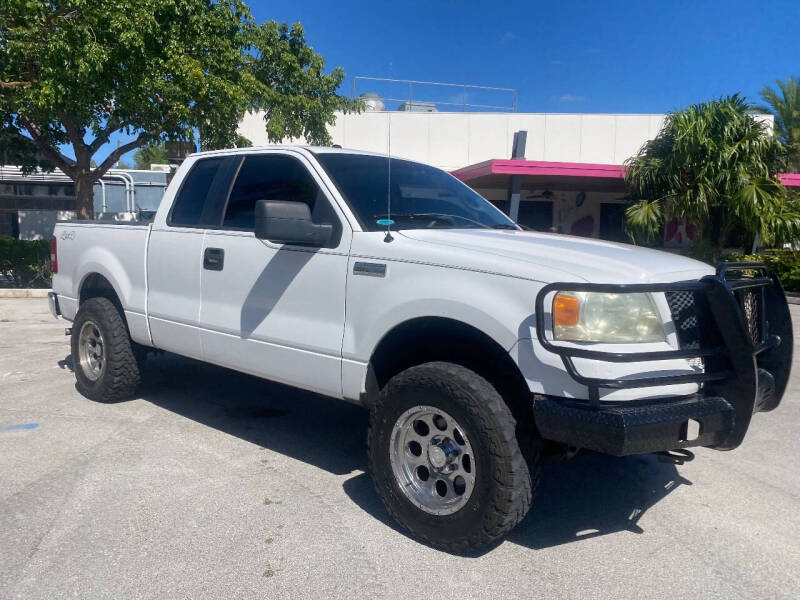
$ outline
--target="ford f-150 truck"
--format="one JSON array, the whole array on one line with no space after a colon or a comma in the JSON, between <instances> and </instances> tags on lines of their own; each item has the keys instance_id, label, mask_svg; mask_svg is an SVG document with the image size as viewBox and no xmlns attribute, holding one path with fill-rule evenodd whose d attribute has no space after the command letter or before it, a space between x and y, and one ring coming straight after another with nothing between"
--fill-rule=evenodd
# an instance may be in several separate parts
<instances>
[{"instance_id":1,"label":"ford f-150 truck","mask_svg":"<svg viewBox=\"0 0 800 600\"><path fill-rule=\"evenodd\" d=\"M742 442L754 413L775 409L787 387L793 342L789 310L779 281L760 264L724 263L715 268L681 256L625 244L522 230L501 211L448 173L423 164L374 154L330 148L277 146L197 153L180 166L151 222L59 222L54 231L52 312L70 321L71 349L78 389L91 400L110 401L135 396L148 350L168 351L362 405L371 411L368 441L369 470L388 512L419 540L458 553L490 544L510 531L528 512L543 456L586 449L618 456L651 452L678 463L693 457L686 447L735 448Z\"/></svg>"}]
</instances>

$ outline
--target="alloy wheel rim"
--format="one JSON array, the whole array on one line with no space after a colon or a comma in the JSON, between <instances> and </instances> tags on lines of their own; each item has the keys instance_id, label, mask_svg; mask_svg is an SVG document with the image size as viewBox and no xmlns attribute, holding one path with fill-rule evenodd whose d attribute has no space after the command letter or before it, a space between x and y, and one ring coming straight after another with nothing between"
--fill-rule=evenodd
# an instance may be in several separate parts
<instances>
[{"instance_id":1,"label":"alloy wheel rim","mask_svg":"<svg viewBox=\"0 0 800 600\"><path fill-rule=\"evenodd\" d=\"M105 369L106 361L105 346L103 337L98 325L89 319L82 326L79 334L78 349L79 359L81 368L86 377L92 381L98 380L102 375Z\"/></svg>"},{"instance_id":2,"label":"alloy wheel rim","mask_svg":"<svg viewBox=\"0 0 800 600\"><path fill-rule=\"evenodd\" d=\"M407 410L395 421L390 440L390 460L393 472L401 490L414 505L429 514L444 515L455 513L467 503L474 488L476 467L472 447L463 428L451 415L435 407L420 405Z\"/></svg>"}]
</instances>

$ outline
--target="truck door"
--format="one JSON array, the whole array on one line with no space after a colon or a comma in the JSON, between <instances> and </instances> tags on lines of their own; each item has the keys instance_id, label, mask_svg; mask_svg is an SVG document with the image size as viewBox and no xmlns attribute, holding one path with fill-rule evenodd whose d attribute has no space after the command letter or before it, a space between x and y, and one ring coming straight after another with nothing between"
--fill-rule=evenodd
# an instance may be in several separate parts
<instances>
[{"instance_id":1,"label":"truck door","mask_svg":"<svg viewBox=\"0 0 800 600\"><path fill-rule=\"evenodd\" d=\"M241 161L219 227L207 227L204 239L201 284L200 332L205 360L267 378L337 397L341 397L341 349L345 316L345 288L351 230L312 167L300 153L276 151L239 156ZM320 248L274 243L254 238L254 204L261 199L295 200L309 203L313 220L334 224L334 234L328 247Z\"/></svg>"},{"instance_id":2,"label":"truck door","mask_svg":"<svg viewBox=\"0 0 800 600\"><path fill-rule=\"evenodd\" d=\"M148 285L148 318L154 345L158 348L197 358L202 358L202 348L198 327L200 311L203 239L206 224L219 222L232 175L232 157L209 157L194 160L182 181L176 181L178 191L168 215L155 219L148 246L147 263Z\"/></svg>"}]
</instances>

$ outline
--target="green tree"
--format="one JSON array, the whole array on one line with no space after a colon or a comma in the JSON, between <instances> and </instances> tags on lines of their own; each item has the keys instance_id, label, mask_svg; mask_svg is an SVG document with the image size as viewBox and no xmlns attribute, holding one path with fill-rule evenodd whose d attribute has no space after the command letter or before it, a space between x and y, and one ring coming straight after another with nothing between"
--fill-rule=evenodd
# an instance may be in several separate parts
<instances>
[{"instance_id":1,"label":"green tree","mask_svg":"<svg viewBox=\"0 0 800 600\"><path fill-rule=\"evenodd\" d=\"M122 155L150 143L199 139L203 149L233 146L239 142L236 127L246 110L264 110L267 115L266 130L270 141L302 136L312 143L330 143L326 125L334 122L336 111L358 108L358 104L336 93L345 73L340 68L324 73L324 59L307 45L301 25L256 24L242 0L4 0L0 5L0 119L2 127L0 160L20 165L27 170L59 168L74 180L79 218L92 218L93 185ZM92 167L92 160L117 131L131 137ZM61 151L71 146L74 160Z\"/></svg>"},{"instance_id":2,"label":"green tree","mask_svg":"<svg viewBox=\"0 0 800 600\"><path fill-rule=\"evenodd\" d=\"M626 180L633 202L626 210L626 227L632 236L640 235L650 239L657 236L667 219L679 217L694 225L701 234L705 244L710 247L713 260L717 260L724 245L734 231L760 236L765 244L774 244L796 239L800 230L800 212L796 202L778 180L777 174L785 164L785 148L770 134L768 125L752 117L750 106L737 94L712 101L693 105L668 115L660 133L642 147L638 154L626 162Z\"/></svg>"},{"instance_id":3,"label":"green tree","mask_svg":"<svg viewBox=\"0 0 800 600\"><path fill-rule=\"evenodd\" d=\"M165 148L163 143L150 143L137 150L134 155L134 165L136 169L149 170L151 164L166 164L168 161L166 154Z\"/></svg>"},{"instance_id":4,"label":"green tree","mask_svg":"<svg viewBox=\"0 0 800 600\"><path fill-rule=\"evenodd\" d=\"M784 81L776 80L777 89L766 86L762 87L761 96L766 104L759 107L759 110L772 113L775 119L775 135L787 146L790 158L789 163L790 168L795 172L800 171L800 82L797 78L789 77Z\"/></svg>"},{"instance_id":5,"label":"green tree","mask_svg":"<svg viewBox=\"0 0 800 600\"><path fill-rule=\"evenodd\" d=\"M246 137L241 135L237 135L234 144L235 148L244 148L253 146L252 141Z\"/></svg>"}]
</instances>

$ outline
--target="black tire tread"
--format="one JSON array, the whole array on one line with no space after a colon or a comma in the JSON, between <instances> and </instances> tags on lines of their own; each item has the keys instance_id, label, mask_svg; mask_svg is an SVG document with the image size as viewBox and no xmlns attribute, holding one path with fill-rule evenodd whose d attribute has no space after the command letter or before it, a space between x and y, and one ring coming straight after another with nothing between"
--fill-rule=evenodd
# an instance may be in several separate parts
<instances>
[{"instance_id":1,"label":"black tire tread","mask_svg":"<svg viewBox=\"0 0 800 600\"><path fill-rule=\"evenodd\" d=\"M505 536L524 518L530 508L539 477L538 453L530 463L524 458L516 438L516 421L500 395L488 381L471 370L457 364L444 362L430 362L407 369L391 379L381 392L371 412L368 440L368 460L370 473L374 473L377 466L372 446L375 417L391 399L393 388L410 383L445 387L450 395L464 400L469 411L478 418L487 430L490 448L498 467L492 475L496 485L490 510L485 510L481 524L461 537L449 540L435 539L416 528L414 522L406 519L388 502L381 496L388 513L415 537L434 547L456 554L460 554L490 545Z\"/></svg>"},{"instance_id":2,"label":"black tire tread","mask_svg":"<svg viewBox=\"0 0 800 600\"><path fill-rule=\"evenodd\" d=\"M83 302L77 315L73 326L72 341L72 350L74 366L77 375L80 369L77 348L79 334L84 318L92 318L100 327L105 341L106 367L102 377L96 385L87 384L81 377L77 377L77 385L80 392L91 399L100 402L113 402L128 399L134 396L140 385L140 363L137 357L126 325L118 309L107 297L94 297Z\"/></svg>"}]
</instances>

